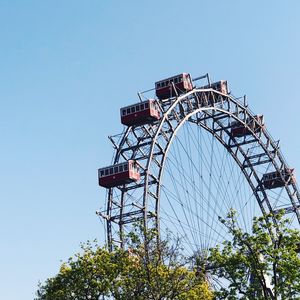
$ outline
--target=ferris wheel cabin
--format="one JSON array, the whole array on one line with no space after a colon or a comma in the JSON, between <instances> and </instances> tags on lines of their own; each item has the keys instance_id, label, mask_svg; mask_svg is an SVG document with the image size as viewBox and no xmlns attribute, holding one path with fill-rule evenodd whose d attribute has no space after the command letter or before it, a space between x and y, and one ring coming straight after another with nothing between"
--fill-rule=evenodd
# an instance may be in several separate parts
<instances>
[{"instance_id":1,"label":"ferris wheel cabin","mask_svg":"<svg viewBox=\"0 0 300 300\"><path fill-rule=\"evenodd\" d=\"M160 99L164 99L177 96L178 95L185 93L192 90L193 89L192 80L190 74L186 73L184 73L165 79L161 80L155 83L156 96Z\"/></svg>"},{"instance_id":2,"label":"ferris wheel cabin","mask_svg":"<svg viewBox=\"0 0 300 300\"><path fill-rule=\"evenodd\" d=\"M239 122L235 122L231 123L232 128L231 129L231 135L234 137L241 137L249 135L253 134L252 133L252 131L256 133L260 131L264 126L264 119L263 115L257 115L252 119L247 121L247 125L251 128L251 130Z\"/></svg>"},{"instance_id":3,"label":"ferris wheel cabin","mask_svg":"<svg viewBox=\"0 0 300 300\"><path fill-rule=\"evenodd\" d=\"M149 100L137 103L120 109L121 119L121 123L127 126L138 125L146 124L160 119L161 115L157 104L155 100L153 99L149 99Z\"/></svg>"},{"instance_id":4,"label":"ferris wheel cabin","mask_svg":"<svg viewBox=\"0 0 300 300\"><path fill-rule=\"evenodd\" d=\"M296 179L294 173L294 169L285 169L279 172L277 171L264 174L261 181L265 189L274 189L279 187L283 187L286 185L294 184L296 183Z\"/></svg>"},{"instance_id":5,"label":"ferris wheel cabin","mask_svg":"<svg viewBox=\"0 0 300 300\"><path fill-rule=\"evenodd\" d=\"M207 85L201 88L211 88L217 91L227 95L229 94L229 90L227 81L225 80L221 80L216 82L209 84L211 85Z\"/></svg>"},{"instance_id":6,"label":"ferris wheel cabin","mask_svg":"<svg viewBox=\"0 0 300 300\"><path fill-rule=\"evenodd\" d=\"M137 164L134 160L129 160L126 162L122 163L103 168L99 169L98 170L98 178L99 184L100 186L108 188L122 185L127 184L132 182L136 182L140 180L140 175L139 168Z\"/></svg>"}]
</instances>

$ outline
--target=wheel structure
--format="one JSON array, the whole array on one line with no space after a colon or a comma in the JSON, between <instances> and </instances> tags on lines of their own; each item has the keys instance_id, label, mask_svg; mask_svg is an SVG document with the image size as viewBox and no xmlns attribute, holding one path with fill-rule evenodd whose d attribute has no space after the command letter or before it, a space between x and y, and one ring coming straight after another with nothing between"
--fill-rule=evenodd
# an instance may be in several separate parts
<instances>
[{"instance_id":1,"label":"wheel structure","mask_svg":"<svg viewBox=\"0 0 300 300\"><path fill-rule=\"evenodd\" d=\"M300 196L296 183L287 181L283 176L284 186L274 189L266 189L262 182L263 175L270 172L286 170L288 166L279 149L279 142L273 140L263 124L259 123L243 99L236 98L230 94L224 94L206 86L201 88L195 86L193 90L179 96L162 100L156 99L161 113L161 119L150 124L125 127L123 133L110 138L115 149L113 164L131 160L136 161L140 168L141 181L107 189L106 208L98 214L105 218L107 239L110 249L117 247L126 248L126 234L132 231L133 224L140 221L147 229L156 228L161 236L172 235L182 240L184 250L189 254L207 249L230 238L219 217L225 217L231 208L236 210L238 223L245 231L251 231L252 217L272 213L276 213L281 210L291 218L290 226L299 227L300 221ZM232 131L233 124L239 124L248 130L249 134L242 136L233 136ZM253 122L259 130L253 130Z\"/></svg>"}]
</instances>

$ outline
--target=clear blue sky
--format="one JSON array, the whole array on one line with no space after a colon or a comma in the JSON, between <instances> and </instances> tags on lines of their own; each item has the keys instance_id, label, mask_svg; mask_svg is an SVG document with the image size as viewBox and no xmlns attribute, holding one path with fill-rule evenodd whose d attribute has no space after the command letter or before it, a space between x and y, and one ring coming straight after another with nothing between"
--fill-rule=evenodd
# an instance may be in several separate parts
<instances>
[{"instance_id":1,"label":"clear blue sky","mask_svg":"<svg viewBox=\"0 0 300 300\"><path fill-rule=\"evenodd\" d=\"M61 261L65 260L79 249L79 242L96 238L103 242L102 225L94 213L104 203L105 191L97 186L97 168L109 164L112 157L112 149L107 139L108 135L119 133L122 129L119 119L119 108L136 101L136 92L150 88L157 79L185 71L197 76L209 72L213 79L227 79L234 95L247 94L250 107L257 113L264 113L268 127L275 139L281 139L281 148L288 162L299 170L299 128L300 98L298 89L300 80L300 4L299 0L281 1L202 0L188 1L136 1L91 0L87 1L37 1L0 0L0 128L1 132L0 163L1 196L0 223L0 299L11 300L32 300L39 280L43 281L57 272Z\"/></svg>"}]
</instances>

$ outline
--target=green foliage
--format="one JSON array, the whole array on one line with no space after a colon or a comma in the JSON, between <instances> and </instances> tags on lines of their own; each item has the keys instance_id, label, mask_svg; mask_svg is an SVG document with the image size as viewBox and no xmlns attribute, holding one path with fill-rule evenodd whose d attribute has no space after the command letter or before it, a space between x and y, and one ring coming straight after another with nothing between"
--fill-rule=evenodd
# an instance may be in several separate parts
<instances>
[{"instance_id":1,"label":"green foliage","mask_svg":"<svg viewBox=\"0 0 300 300\"><path fill-rule=\"evenodd\" d=\"M223 278L229 281L229 285L215 294L217 299L300 299L300 258L298 252L297 254L300 241L300 233L296 230L290 229L289 220L283 218L283 214L272 215L268 215L266 219L262 217L258 218L254 218L251 234L242 231L237 224L236 213L231 210L226 219L219 219L227 228L233 239L232 241L225 241L222 246L210 250L210 262L214 267L212 272L220 278Z\"/></svg>"},{"instance_id":2,"label":"green foliage","mask_svg":"<svg viewBox=\"0 0 300 300\"><path fill-rule=\"evenodd\" d=\"M44 285L40 285L37 294L37 299L57 300L60 299L97 299L102 295L109 295L111 283L115 280L117 275L121 270L126 259L125 253L118 251L111 254L105 249L88 242L81 246L81 252L74 255L74 257L69 258L68 262L63 263L58 274L54 277L48 279Z\"/></svg>"},{"instance_id":3,"label":"green foliage","mask_svg":"<svg viewBox=\"0 0 300 300\"><path fill-rule=\"evenodd\" d=\"M95 244L89 243L82 245L82 251L62 265L58 274L54 277L47 280L44 285L40 284L37 293L37 300L44 300L107 299L129 300L174 299L182 300L189 299L200 299L210 300L213 296L208 284L195 270L187 268L185 258L179 254L179 243L170 245L170 241L161 241L157 244L157 235L154 231L147 233L146 241L142 238L141 230L138 226L135 231L128 236L128 243L131 247L127 250L116 249L112 252Z\"/></svg>"}]
</instances>

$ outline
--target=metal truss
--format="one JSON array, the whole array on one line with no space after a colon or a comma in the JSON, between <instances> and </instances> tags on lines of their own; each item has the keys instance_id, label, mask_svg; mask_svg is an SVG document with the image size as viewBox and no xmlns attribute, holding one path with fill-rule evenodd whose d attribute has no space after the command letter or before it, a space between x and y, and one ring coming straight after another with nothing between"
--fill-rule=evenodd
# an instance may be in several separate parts
<instances>
[{"instance_id":1,"label":"metal truss","mask_svg":"<svg viewBox=\"0 0 300 300\"><path fill-rule=\"evenodd\" d=\"M157 100L163 117L155 123L128 127L124 133L120 136L110 138L115 149L114 164L131 159L137 161L141 169L141 181L122 186L109 189L107 197L107 210L99 213L107 221L107 239L111 250L114 246L125 247L124 226L141 220L146 228L154 228L160 229L160 197L164 168L168 152L178 131L186 121L201 127L208 132L224 146L241 170L250 186L261 210L262 214L273 213L283 210L286 214L291 213L296 216L296 220L300 225L300 195L296 185L286 183L285 187L289 200L280 205L270 198L262 185L260 171L265 166L272 167L276 172L289 168L280 151L278 143L273 140L264 125L258 123L250 109L243 103L233 97L209 88L195 88L191 91L179 97L163 100ZM232 136L231 129L233 122L238 122L250 131L250 135L239 137ZM254 131L249 123L256 122L258 130Z\"/></svg>"}]
</instances>

